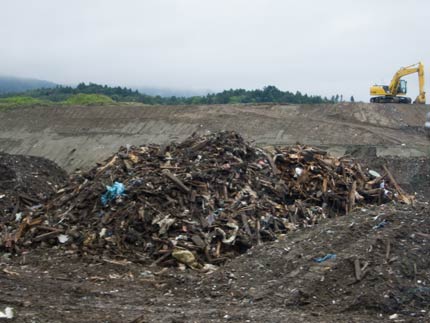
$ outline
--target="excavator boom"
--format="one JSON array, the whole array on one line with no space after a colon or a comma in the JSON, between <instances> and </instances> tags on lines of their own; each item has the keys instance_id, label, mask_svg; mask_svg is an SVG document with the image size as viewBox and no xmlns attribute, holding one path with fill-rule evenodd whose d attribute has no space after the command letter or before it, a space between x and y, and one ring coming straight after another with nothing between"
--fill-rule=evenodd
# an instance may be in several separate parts
<instances>
[{"instance_id":1,"label":"excavator boom","mask_svg":"<svg viewBox=\"0 0 430 323\"><path fill-rule=\"evenodd\" d=\"M424 71L424 69L423 65L420 61L418 70L419 88L419 94L415 100L414 103L419 104L425 104L426 102L426 94L424 88L425 84Z\"/></svg>"}]
</instances>

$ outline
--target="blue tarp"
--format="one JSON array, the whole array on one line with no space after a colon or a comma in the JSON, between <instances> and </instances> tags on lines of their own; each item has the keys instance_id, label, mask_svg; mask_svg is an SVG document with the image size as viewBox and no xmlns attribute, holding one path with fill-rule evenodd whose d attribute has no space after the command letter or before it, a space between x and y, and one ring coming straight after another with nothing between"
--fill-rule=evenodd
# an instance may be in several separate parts
<instances>
[{"instance_id":1,"label":"blue tarp","mask_svg":"<svg viewBox=\"0 0 430 323\"><path fill-rule=\"evenodd\" d=\"M119 182L113 182L115 183L111 186L106 186L106 191L101 197L101 201L104 206L109 202L113 200L118 196L122 196L125 195L125 185Z\"/></svg>"},{"instance_id":2,"label":"blue tarp","mask_svg":"<svg viewBox=\"0 0 430 323\"><path fill-rule=\"evenodd\" d=\"M321 263L325 261L330 259L334 259L336 258L336 254L327 254L326 256L322 257L314 258L313 260L318 263Z\"/></svg>"}]
</instances>

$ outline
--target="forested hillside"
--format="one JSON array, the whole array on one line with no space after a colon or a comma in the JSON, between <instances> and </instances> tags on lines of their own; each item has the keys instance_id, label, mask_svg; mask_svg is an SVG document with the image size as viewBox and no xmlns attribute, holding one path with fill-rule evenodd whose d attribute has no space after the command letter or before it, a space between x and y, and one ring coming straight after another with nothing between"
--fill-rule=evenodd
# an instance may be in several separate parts
<instances>
[{"instance_id":1,"label":"forested hillside","mask_svg":"<svg viewBox=\"0 0 430 323\"><path fill-rule=\"evenodd\" d=\"M69 99L71 96L79 94L100 94L108 96L117 102L137 102L147 104L174 105L188 104L224 104L247 103L286 103L307 104L329 103L339 101L339 95L333 96L329 99L321 96L304 94L298 91L294 93L289 91L282 91L274 86L267 86L262 89L249 90L241 89L233 89L227 90L217 93L211 93L201 96L183 97L173 96L167 97L148 95L135 90L123 87L110 87L106 85L100 85L92 83L86 84L81 82L77 87L63 86L59 86L52 88L45 88L32 90L21 93L20 95L45 100L56 102L61 102Z\"/></svg>"}]
</instances>

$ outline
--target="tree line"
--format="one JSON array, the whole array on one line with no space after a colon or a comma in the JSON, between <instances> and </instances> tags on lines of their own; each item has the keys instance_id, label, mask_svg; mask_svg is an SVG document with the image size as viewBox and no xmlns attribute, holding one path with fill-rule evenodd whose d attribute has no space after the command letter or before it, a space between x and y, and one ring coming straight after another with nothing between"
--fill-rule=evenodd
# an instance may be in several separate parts
<instances>
[{"instance_id":1,"label":"tree line","mask_svg":"<svg viewBox=\"0 0 430 323\"><path fill-rule=\"evenodd\" d=\"M256 90L235 89L225 90L218 93L210 93L206 95L199 96L185 97L176 96L164 97L158 95L154 96L144 94L126 87L113 87L91 83L87 84L81 83L75 87L67 86L58 86L51 88L44 88L26 91L19 95L56 102L65 101L72 96L78 94L100 94L108 96L117 102L137 102L147 104L174 105L213 104L257 103L276 103L309 104L334 103L342 101L342 96L336 95L330 98L313 95L302 94L298 91L294 93L287 91L281 91L276 87L271 85ZM14 96L18 95L15 92Z\"/></svg>"}]
</instances>

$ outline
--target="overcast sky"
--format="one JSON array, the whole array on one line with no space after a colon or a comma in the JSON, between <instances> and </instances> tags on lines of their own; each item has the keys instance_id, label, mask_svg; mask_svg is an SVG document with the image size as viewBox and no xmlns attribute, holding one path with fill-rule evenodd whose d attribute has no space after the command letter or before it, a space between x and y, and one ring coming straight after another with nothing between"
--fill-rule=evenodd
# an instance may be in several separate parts
<instances>
[{"instance_id":1,"label":"overcast sky","mask_svg":"<svg viewBox=\"0 0 430 323\"><path fill-rule=\"evenodd\" d=\"M371 0L313 0L76 0L0 0L0 74L38 78L68 84L84 81L126 86L150 86L186 89L210 89L216 91L229 88L260 88L266 85L275 85L281 89L328 96L337 93L367 101L369 86L375 83L388 82L399 67L422 61L430 65L430 44L426 34L430 29L430 1ZM412 98L417 94L416 75L408 78Z\"/></svg>"}]
</instances>

